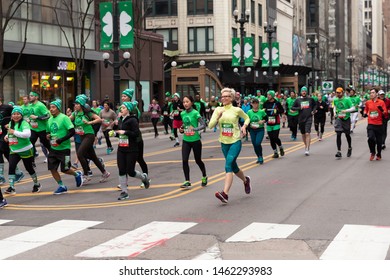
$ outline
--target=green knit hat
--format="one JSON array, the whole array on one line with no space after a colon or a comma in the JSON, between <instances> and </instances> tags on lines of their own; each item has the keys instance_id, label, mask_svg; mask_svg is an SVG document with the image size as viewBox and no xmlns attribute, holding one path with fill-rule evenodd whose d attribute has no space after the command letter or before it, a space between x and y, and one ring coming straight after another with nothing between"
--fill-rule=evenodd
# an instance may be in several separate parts
<instances>
[{"instance_id":1,"label":"green knit hat","mask_svg":"<svg viewBox=\"0 0 390 280\"><path fill-rule=\"evenodd\" d=\"M307 92L308 90L306 86L303 86L300 91L301 94L303 91Z\"/></svg>"},{"instance_id":2,"label":"green knit hat","mask_svg":"<svg viewBox=\"0 0 390 280\"><path fill-rule=\"evenodd\" d=\"M83 107L85 107L86 103L86 100L82 97L78 97L80 96L76 97L75 103L77 103L81 105Z\"/></svg>"},{"instance_id":3,"label":"green knit hat","mask_svg":"<svg viewBox=\"0 0 390 280\"><path fill-rule=\"evenodd\" d=\"M23 111L21 107L19 106L15 106L13 109L11 114L16 113L18 113L22 115L23 117Z\"/></svg>"},{"instance_id":4,"label":"green knit hat","mask_svg":"<svg viewBox=\"0 0 390 280\"><path fill-rule=\"evenodd\" d=\"M170 97L171 95L171 94L168 90L165 94L166 97Z\"/></svg>"},{"instance_id":5,"label":"green knit hat","mask_svg":"<svg viewBox=\"0 0 390 280\"><path fill-rule=\"evenodd\" d=\"M126 89L121 93L127 96L131 99L133 98L134 93L134 89Z\"/></svg>"},{"instance_id":6,"label":"green knit hat","mask_svg":"<svg viewBox=\"0 0 390 280\"><path fill-rule=\"evenodd\" d=\"M172 96L177 96L180 100L180 94L178 93L176 93Z\"/></svg>"},{"instance_id":7,"label":"green knit hat","mask_svg":"<svg viewBox=\"0 0 390 280\"><path fill-rule=\"evenodd\" d=\"M275 91L274 90L270 90L266 93L272 96L273 99L275 96Z\"/></svg>"},{"instance_id":8,"label":"green knit hat","mask_svg":"<svg viewBox=\"0 0 390 280\"><path fill-rule=\"evenodd\" d=\"M59 99L53 101L49 104L55 105L58 109L60 112L62 108L62 101ZM76 99L77 101L77 98Z\"/></svg>"},{"instance_id":9,"label":"green knit hat","mask_svg":"<svg viewBox=\"0 0 390 280\"><path fill-rule=\"evenodd\" d=\"M134 107L133 103L131 102L123 102L122 105L123 105L127 108L129 112L132 112Z\"/></svg>"}]
</instances>

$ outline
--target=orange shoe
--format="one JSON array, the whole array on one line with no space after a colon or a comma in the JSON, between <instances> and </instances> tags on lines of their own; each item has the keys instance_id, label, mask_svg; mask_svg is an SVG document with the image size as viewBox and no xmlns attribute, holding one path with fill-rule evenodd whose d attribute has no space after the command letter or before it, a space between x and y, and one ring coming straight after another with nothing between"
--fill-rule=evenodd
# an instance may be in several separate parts
<instances>
[{"instance_id":1,"label":"orange shoe","mask_svg":"<svg viewBox=\"0 0 390 280\"><path fill-rule=\"evenodd\" d=\"M380 161L381 160L381 156L378 156L377 154L376 159L378 161Z\"/></svg>"},{"instance_id":2,"label":"orange shoe","mask_svg":"<svg viewBox=\"0 0 390 280\"><path fill-rule=\"evenodd\" d=\"M375 157L375 154L371 154L370 157L370 161L373 161Z\"/></svg>"}]
</instances>

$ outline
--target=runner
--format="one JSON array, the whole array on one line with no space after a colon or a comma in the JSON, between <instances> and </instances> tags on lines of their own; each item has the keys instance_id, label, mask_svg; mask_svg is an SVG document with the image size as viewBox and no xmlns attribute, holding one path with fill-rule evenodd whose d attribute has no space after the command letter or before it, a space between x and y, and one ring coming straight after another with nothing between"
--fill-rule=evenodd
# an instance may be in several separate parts
<instances>
[{"instance_id":1,"label":"runner","mask_svg":"<svg viewBox=\"0 0 390 280\"><path fill-rule=\"evenodd\" d=\"M261 164L264 162L262 148L262 141L264 137L264 125L267 119L267 116L264 110L259 110L259 102L258 98L253 98L251 103L253 107L247 113L250 120L249 129L252 144L257 157L256 163Z\"/></svg>"},{"instance_id":2,"label":"runner","mask_svg":"<svg viewBox=\"0 0 390 280\"><path fill-rule=\"evenodd\" d=\"M105 101L103 104L103 108L98 115L102 119L101 128L100 128L105 138L107 146L106 153L109 154L114 150L108 134L111 129L112 131L116 118L117 118L117 114L109 107L109 102Z\"/></svg>"},{"instance_id":3,"label":"runner","mask_svg":"<svg viewBox=\"0 0 390 280\"><path fill-rule=\"evenodd\" d=\"M124 200L129 198L127 187L127 175L140 179L145 186L145 188L149 188L149 179L147 174L135 170L135 166L139 152L138 150L139 146L137 142L141 141L141 133L139 127L139 123L136 115L130 114L134 109L133 103L129 102L124 102L121 106L121 116L118 121L118 130L111 130L109 135L119 137L119 143L117 151L117 164L119 171L119 177L121 193L117 200Z\"/></svg>"},{"instance_id":4,"label":"runner","mask_svg":"<svg viewBox=\"0 0 390 280\"><path fill-rule=\"evenodd\" d=\"M235 95L233 90L229 88L225 88L221 90L222 107L216 108L209 123L210 130L218 124L220 129L219 140L221 144L221 148L225 158L225 175L224 188L222 192L216 192L215 195L222 203L228 203L228 194L233 182L233 173L243 181L245 193L249 194L251 191L250 177L244 175L243 171L238 166L236 161L241 149L242 145L239 125L238 124L239 118L242 117L245 121L241 129L242 134L246 135L246 128L250 121L248 116L238 107L234 107L232 104Z\"/></svg>"},{"instance_id":5,"label":"runner","mask_svg":"<svg viewBox=\"0 0 390 280\"><path fill-rule=\"evenodd\" d=\"M163 119L164 131L165 129L164 134L169 134L168 130L168 126L169 126L171 131L172 131L172 121L169 114L170 101L170 93L168 92L165 94L169 94L169 95L165 97L164 105L163 105L162 109Z\"/></svg>"},{"instance_id":6,"label":"runner","mask_svg":"<svg viewBox=\"0 0 390 280\"><path fill-rule=\"evenodd\" d=\"M357 120L358 122L359 109L361 105L361 101L360 97L356 95L356 93L354 89L350 89L349 94L349 98L350 98L352 103L355 107L356 110L353 112L351 112L351 133L353 133L353 131L356 126Z\"/></svg>"},{"instance_id":7,"label":"runner","mask_svg":"<svg viewBox=\"0 0 390 280\"><path fill-rule=\"evenodd\" d=\"M387 130L389 118L390 104L390 99L386 97L385 92L382 90L381 89L378 93L378 97L384 102L386 106L384 109L385 110L388 112L387 116L384 115L383 118L383 128L382 145L382 150L385 150L386 148L386 144L387 134Z\"/></svg>"},{"instance_id":8,"label":"runner","mask_svg":"<svg viewBox=\"0 0 390 280\"><path fill-rule=\"evenodd\" d=\"M285 155L283 146L279 137L280 129L280 116L284 111L283 107L282 107L281 103L275 100L275 91L269 90L267 93L267 100L264 104L264 109L267 115L267 132L270 142L272 148L274 152L273 158L278 158L279 156L277 146L279 146L280 157Z\"/></svg>"},{"instance_id":9,"label":"runner","mask_svg":"<svg viewBox=\"0 0 390 280\"><path fill-rule=\"evenodd\" d=\"M30 140L31 135L31 131L30 126L23 118L23 112L21 108L17 106L15 106L12 111L11 120L8 126L8 130L7 135L4 136L4 141L8 142L10 148L9 163L9 186L5 192L9 194L17 194L14 186L15 180L15 171L17 164L21 159L26 169L30 175L34 183L32 191L34 194L40 191L41 187L34 169L34 157L33 146Z\"/></svg>"},{"instance_id":10,"label":"runner","mask_svg":"<svg viewBox=\"0 0 390 280\"><path fill-rule=\"evenodd\" d=\"M161 109L157 101L158 100L154 98L153 97L152 102L149 106L148 111L150 114L152 124L154 129L155 137L156 138L158 137L159 133L158 134L157 124L160 119Z\"/></svg>"},{"instance_id":11,"label":"runner","mask_svg":"<svg viewBox=\"0 0 390 280\"><path fill-rule=\"evenodd\" d=\"M298 125L302 136L302 140L305 146L305 155L310 156L311 130L313 120L313 116L316 111L316 104L313 98L307 96L307 87L303 86L300 92L301 98L296 99L291 109L299 112L298 119Z\"/></svg>"},{"instance_id":12,"label":"runner","mask_svg":"<svg viewBox=\"0 0 390 280\"><path fill-rule=\"evenodd\" d=\"M176 147L180 145L178 136L177 131L181 126L182 124L182 120L180 114L184 109L182 102L180 99L180 95L179 93L175 93L174 96L174 98L171 105L172 106L172 110L171 114L173 117L173 129L175 140L176 141L174 145L174 147Z\"/></svg>"},{"instance_id":13,"label":"runner","mask_svg":"<svg viewBox=\"0 0 390 280\"><path fill-rule=\"evenodd\" d=\"M297 136L298 124L298 118L299 112L295 111L292 111L291 108L297 98L297 93L296 95L295 91L291 91L289 96L286 101L287 112L288 128L289 126L291 133L291 137L289 138L293 141L296 141Z\"/></svg>"},{"instance_id":14,"label":"runner","mask_svg":"<svg viewBox=\"0 0 390 280\"><path fill-rule=\"evenodd\" d=\"M97 158L93 145L95 138L94 131L92 125L101 122L100 117L94 113L89 109L86 108L86 102L85 98L78 96L75 101L75 109L70 118L74 122L75 128L75 133L80 135L81 141L77 154L78 159L83 169L84 175L84 182L90 181L90 177L87 176L89 168L88 164L87 159L92 160L98 169L101 171L102 175L100 182L106 181L110 174L104 167L102 162Z\"/></svg>"},{"instance_id":15,"label":"runner","mask_svg":"<svg viewBox=\"0 0 390 280\"><path fill-rule=\"evenodd\" d=\"M324 131L326 120L326 114L328 111L328 105L326 101L324 99L321 93L317 93L317 97L318 99L316 103L316 107L317 109L314 115L314 122L315 130L316 130L319 141L322 141L322 138Z\"/></svg>"},{"instance_id":16,"label":"runner","mask_svg":"<svg viewBox=\"0 0 390 280\"><path fill-rule=\"evenodd\" d=\"M50 109L51 116L48 121L47 132L47 138L50 140L51 146L48 157L48 167L53 177L58 184L58 187L53 194L62 194L67 192L67 188L62 181L61 176L57 170L60 164L61 166L61 172L75 177L77 187L81 187L83 183L83 178L81 172L76 172L76 170L71 167L71 145L70 138L75 134L75 130L70 118L61 112L62 104L62 100L56 100L50 103Z\"/></svg>"},{"instance_id":17,"label":"runner","mask_svg":"<svg viewBox=\"0 0 390 280\"><path fill-rule=\"evenodd\" d=\"M370 100L366 101L364 112L364 116L368 118L367 133L369 149L370 149L370 161L373 161L376 154L376 160L380 161L382 157L381 153L382 149L383 123L383 119L385 119L389 116L384 101L378 98L378 92L376 88L372 88L370 92Z\"/></svg>"},{"instance_id":18,"label":"runner","mask_svg":"<svg viewBox=\"0 0 390 280\"><path fill-rule=\"evenodd\" d=\"M342 155L341 150L341 134L344 133L348 144L348 148L347 157L350 157L352 153L352 142L350 134L351 122L350 117L350 113L355 111L356 109L352 103L350 99L345 97L343 88L339 87L336 90L336 96L334 100L335 121L334 122L335 131L337 135L336 141L337 147L337 152L335 156L337 159L341 159Z\"/></svg>"},{"instance_id":19,"label":"runner","mask_svg":"<svg viewBox=\"0 0 390 280\"><path fill-rule=\"evenodd\" d=\"M216 97L215 96L211 96L208 106L210 109L210 115L209 113L210 117L209 119L210 121L211 117L213 114L216 108L220 106L219 102L218 102ZM214 127L214 132L216 132L217 126Z\"/></svg>"},{"instance_id":20,"label":"runner","mask_svg":"<svg viewBox=\"0 0 390 280\"><path fill-rule=\"evenodd\" d=\"M190 177L189 158L191 150L193 150L194 158L196 163L199 167L202 173L201 186L204 187L207 185L207 180L206 169L201 157L202 153L202 143L200 139L199 131L205 128L205 122L197 108L194 103L194 98L191 96L185 96L183 99L183 104L185 111L181 112L181 117L183 121L183 125L180 127L179 132L183 134L182 155L182 162L183 170L185 177L185 182L179 187L183 188L187 188L187 189L191 187Z\"/></svg>"}]
</instances>

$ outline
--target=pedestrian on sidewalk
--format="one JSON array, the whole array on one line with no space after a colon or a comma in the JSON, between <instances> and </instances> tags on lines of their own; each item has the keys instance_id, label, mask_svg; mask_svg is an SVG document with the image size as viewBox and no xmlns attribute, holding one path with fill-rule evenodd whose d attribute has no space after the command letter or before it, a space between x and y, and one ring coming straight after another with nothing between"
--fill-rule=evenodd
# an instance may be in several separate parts
<instances>
[{"instance_id":1,"label":"pedestrian on sidewalk","mask_svg":"<svg viewBox=\"0 0 390 280\"><path fill-rule=\"evenodd\" d=\"M298 125L302 136L302 140L305 146L305 155L308 156L310 155L310 151L311 135L310 136L313 119L313 115L315 114L317 107L316 103L313 98L309 97L307 94L308 90L306 86L303 86L300 91L301 97L296 99L291 109L295 111L299 112L298 119Z\"/></svg>"},{"instance_id":2,"label":"pedestrian on sidewalk","mask_svg":"<svg viewBox=\"0 0 390 280\"><path fill-rule=\"evenodd\" d=\"M364 117L368 117L367 131L368 143L370 151L370 161L373 161L376 154L376 160L380 161L382 157L381 153L382 149L383 123L388 117L388 112L386 108L386 104L378 97L378 93L377 89L373 88L370 91L370 100L366 101L364 112Z\"/></svg>"},{"instance_id":3,"label":"pedestrian on sidewalk","mask_svg":"<svg viewBox=\"0 0 390 280\"><path fill-rule=\"evenodd\" d=\"M350 133L351 124L350 113L355 111L356 109L352 103L350 99L345 96L343 88L339 87L336 90L336 96L334 99L334 104L335 118L334 123L335 131L337 135L336 139L337 151L335 156L337 160L342 158L341 147L342 143L341 138L342 133L344 133L347 140L348 146L347 157L350 157L352 153L352 142L351 138Z\"/></svg>"},{"instance_id":4,"label":"pedestrian on sidewalk","mask_svg":"<svg viewBox=\"0 0 390 280\"><path fill-rule=\"evenodd\" d=\"M61 166L61 172L62 172L68 175L74 176L76 183L76 187L81 187L83 183L83 178L81 172L77 172L71 165L71 145L70 138L75 134L75 130L70 118L61 112L62 104L62 100L56 100L52 102L51 101L49 110L51 114L51 116L48 121L47 134L47 138L50 142L51 146L48 156L48 169L51 173L58 186L53 194L59 195L67 192L67 187L63 184L61 176L58 171L58 167Z\"/></svg>"},{"instance_id":5,"label":"pedestrian on sidewalk","mask_svg":"<svg viewBox=\"0 0 390 280\"><path fill-rule=\"evenodd\" d=\"M267 116L264 110L259 110L259 101L257 97L253 98L251 103L253 107L247 113L250 120L249 128L249 132L251 137L251 140L257 159L256 163L261 164L264 162L262 148L262 143L264 136L264 125L267 120Z\"/></svg>"},{"instance_id":6,"label":"pedestrian on sidewalk","mask_svg":"<svg viewBox=\"0 0 390 280\"><path fill-rule=\"evenodd\" d=\"M201 185L204 187L207 185L207 180L206 169L204 164L202 160L202 145L201 138L199 133L205 126L205 121L202 117L195 104L194 103L194 98L191 96L185 96L183 99L183 105L186 110L181 112L181 117L183 121L183 125L180 127L179 132L183 134L182 155L182 162L183 170L185 178L185 182L179 187L183 188L187 188L187 189L191 187L190 177L189 158L191 150L193 150L194 158L196 163L199 167L202 173Z\"/></svg>"},{"instance_id":7,"label":"pedestrian on sidewalk","mask_svg":"<svg viewBox=\"0 0 390 280\"><path fill-rule=\"evenodd\" d=\"M139 151L138 152L139 147L138 143L141 139L141 134L138 120L135 114L131 114L135 108L132 102L124 102L121 106L121 115L118 121L118 130L113 130L109 133L110 137L114 136L119 138L119 142L117 150L117 164L119 172L119 178L121 193L117 200L124 200L129 198L127 187L128 183L127 175L137 178L145 185L145 188L149 188L150 181L146 173L142 173L134 168L138 157Z\"/></svg>"},{"instance_id":8,"label":"pedestrian on sidewalk","mask_svg":"<svg viewBox=\"0 0 390 280\"><path fill-rule=\"evenodd\" d=\"M242 146L241 137L241 133L245 136L247 127L249 123L249 118L240 107L235 107L232 103L235 97L235 91L229 88L223 88L221 91L222 107L217 107L214 112L209 123L209 128L211 129L218 125L220 130L219 140L223 154L225 158L225 178L223 192L216 192L215 195L222 203L228 203L228 194L233 182L233 173L243 181L245 193L249 194L251 191L250 177L244 175L244 172L237 166L237 159L240 153ZM239 120L240 117L245 120L240 133Z\"/></svg>"},{"instance_id":9,"label":"pedestrian on sidewalk","mask_svg":"<svg viewBox=\"0 0 390 280\"><path fill-rule=\"evenodd\" d=\"M159 134L158 133L157 124L160 119L161 109L155 98L153 98L151 104L149 105L148 112L150 113L152 125L153 125L155 135L155 139Z\"/></svg>"},{"instance_id":10,"label":"pedestrian on sidewalk","mask_svg":"<svg viewBox=\"0 0 390 280\"><path fill-rule=\"evenodd\" d=\"M267 115L267 132L270 142L270 144L274 152L273 158L278 158L279 156L278 152L277 147L279 147L280 156L284 156L284 149L281 141L279 137L280 129L280 115L284 113L284 109L280 102L275 99L275 91L269 90L267 93L267 100L264 104L264 108Z\"/></svg>"},{"instance_id":11,"label":"pedestrian on sidewalk","mask_svg":"<svg viewBox=\"0 0 390 280\"><path fill-rule=\"evenodd\" d=\"M17 194L14 186L15 180L15 170L17 165L20 160L22 160L26 170L27 170L31 177L34 183L33 187L32 192L35 193L39 192L41 188L41 184L38 182L38 178L34 168L34 153L33 146L30 140L31 134L30 124L23 119L23 112L21 108L17 106L15 106L12 111L11 120L8 126L8 130L7 135L4 136L4 141L8 142L10 148L9 163L9 168L8 172L9 176L9 186L5 192L9 194Z\"/></svg>"}]
</instances>

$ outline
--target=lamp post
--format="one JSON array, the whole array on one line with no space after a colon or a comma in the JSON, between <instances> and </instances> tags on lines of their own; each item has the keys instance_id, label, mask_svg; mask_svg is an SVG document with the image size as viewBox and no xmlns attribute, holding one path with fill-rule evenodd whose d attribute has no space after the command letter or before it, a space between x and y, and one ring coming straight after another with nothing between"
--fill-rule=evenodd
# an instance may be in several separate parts
<instances>
[{"instance_id":1,"label":"lamp post","mask_svg":"<svg viewBox=\"0 0 390 280\"><path fill-rule=\"evenodd\" d=\"M233 12L233 14L236 23L239 23L240 27L240 70L239 74L240 78L240 91L243 96L245 93L245 78L248 74L245 74L245 60L244 45L245 47L244 39L245 35L244 26L245 23L249 22L250 10L245 10L245 14L244 16L243 12L245 8L245 3L243 0L242 3L241 16L242 17L238 18L239 12L236 8ZM237 68L234 68L234 72L238 74ZM247 70L248 73L252 70Z\"/></svg>"},{"instance_id":2,"label":"lamp post","mask_svg":"<svg viewBox=\"0 0 390 280\"><path fill-rule=\"evenodd\" d=\"M318 40L317 38L313 41L309 39L307 41L307 47L309 52L310 50L312 58L311 65L312 63L311 67L312 77L311 94L313 94L315 90L315 77L314 64L315 50L318 46Z\"/></svg>"},{"instance_id":3,"label":"lamp post","mask_svg":"<svg viewBox=\"0 0 390 280\"><path fill-rule=\"evenodd\" d=\"M348 55L347 58L348 63L349 61L350 71L350 84L353 88L353 74L352 76L353 68L353 64L355 60L355 57L352 55Z\"/></svg>"},{"instance_id":4,"label":"lamp post","mask_svg":"<svg viewBox=\"0 0 390 280\"><path fill-rule=\"evenodd\" d=\"M106 51L102 56L104 60L104 65L106 69L109 65L113 67L114 72L113 76L114 84L114 102L115 102L114 106L120 102L120 67L124 65L127 67L129 62L130 54L129 52L124 52L123 55L124 60L120 61L119 56L119 23L118 25L119 16L118 12L119 12L117 0L113 0L113 42L113 59L112 63L109 59L110 55Z\"/></svg>"},{"instance_id":5,"label":"lamp post","mask_svg":"<svg viewBox=\"0 0 390 280\"><path fill-rule=\"evenodd\" d=\"M264 24L264 30L267 34L268 45L269 51L269 60L268 75L265 75L266 76L267 76L269 80L269 84L268 86L269 90L272 90L273 86L273 81L272 62L272 34L275 33L276 33L277 27L277 21L275 20L272 25L267 23L266 21ZM264 75L264 71L263 74Z\"/></svg>"},{"instance_id":6,"label":"lamp post","mask_svg":"<svg viewBox=\"0 0 390 280\"><path fill-rule=\"evenodd\" d=\"M338 86L338 58L341 54L341 50L340 49L336 49L331 52L332 56L335 58L336 66L335 64L336 68L335 66L336 71L336 75L334 88L335 90Z\"/></svg>"}]
</instances>

